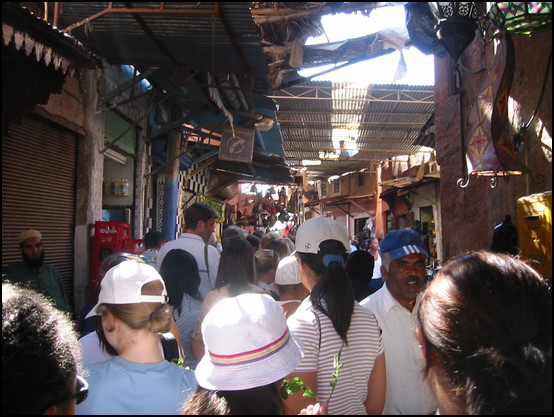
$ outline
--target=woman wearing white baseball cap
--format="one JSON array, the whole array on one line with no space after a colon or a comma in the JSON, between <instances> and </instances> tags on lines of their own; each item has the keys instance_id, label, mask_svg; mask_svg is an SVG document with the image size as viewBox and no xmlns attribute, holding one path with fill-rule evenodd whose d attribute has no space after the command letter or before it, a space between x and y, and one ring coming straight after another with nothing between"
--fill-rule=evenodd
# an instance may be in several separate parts
<instances>
[{"instance_id":1,"label":"woman wearing white baseball cap","mask_svg":"<svg viewBox=\"0 0 554 417\"><path fill-rule=\"evenodd\" d=\"M200 386L183 406L183 415L220 415L224 414L243 415L253 414L264 415L284 414L284 407L280 395L280 390L284 377L291 373L302 360L301 342L289 332L283 310L273 298L267 294L248 293L237 296L225 298L216 303L207 314L202 323L202 333L206 352L196 368L196 377Z\"/></svg>"},{"instance_id":2,"label":"woman wearing white baseball cap","mask_svg":"<svg viewBox=\"0 0 554 417\"><path fill-rule=\"evenodd\" d=\"M165 360L158 341L158 334L168 332L171 326L172 316L172 307L167 303L168 299L164 281L153 266L132 260L127 260L111 268L102 279L98 302L86 317L98 315L102 316L102 330L107 341L119 354L106 361L85 366L88 371L89 395L87 399L77 406L77 414L178 414L181 404L193 392L197 385L194 372L183 368Z\"/></svg>"},{"instance_id":3,"label":"woman wearing white baseball cap","mask_svg":"<svg viewBox=\"0 0 554 417\"><path fill-rule=\"evenodd\" d=\"M354 298L354 293L343 266L350 249L350 244L345 228L333 219L322 217L306 220L298 229L296 237L296 251L302 283L311 293L287 320L290 331L302 340L304 347L304 357L301 363L286 379L291 380L297 376L316 393L320 401L328 401L328 414L381 414L385 402L386 379L384 349L377 321L374 315L359 305ZM296 414L313 402L313 398L303 396L302 391L289 396L285 403L288 414ZM334 360L340 353L340 365L339 380L335 378L337 367Z\"/></svg>"}]
</instances>

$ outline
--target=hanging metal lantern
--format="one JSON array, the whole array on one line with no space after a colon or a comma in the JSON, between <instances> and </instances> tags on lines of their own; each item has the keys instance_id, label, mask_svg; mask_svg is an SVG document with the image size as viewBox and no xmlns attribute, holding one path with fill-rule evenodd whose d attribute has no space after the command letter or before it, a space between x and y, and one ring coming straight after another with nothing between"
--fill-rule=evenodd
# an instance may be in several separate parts
<instances>
[{"instance_id":1,"label":"hanging metal lantern","mask_svg":"<svg viewBox=\"0 0 554 417\"><path fill-rule=\"evenodd\" d=\"M495 2L492 6L487 14L487 19L497 27L501 33L523 34L528 35L552 28L552 2Z\"/></svg>"},{"instance_id":2,"label":"hanging metal lantern","mask_svg":"<svg viewBox=\"0 0 554 417\"><path fill-rule=\"evenodd\" d=\"M436 26L437 36L443 46L456 62L467 47L474 40L476 31L478 27L477 22L478 14L474 2L434 2L433 4L436 8L436 12L438 16L438 22Z\"/></svg>"},{"instance_id":3,"label":"hanging metal lantern","mask_svg":"<svg viewBox=\"0 0 554 417\"><path fill-rule=\"evenodd\" d=\"M498 41L498 47L489 73L470 111L468 119L468 129L470 133L467 144L467 153L468 171L470 175L489 176L495 177L499 176L520 175L530 171L519 158L515 150L509 130L508 113L508 100L514 72L514 48L510 35L506 35Z\"/></svg>"}]
</instances>

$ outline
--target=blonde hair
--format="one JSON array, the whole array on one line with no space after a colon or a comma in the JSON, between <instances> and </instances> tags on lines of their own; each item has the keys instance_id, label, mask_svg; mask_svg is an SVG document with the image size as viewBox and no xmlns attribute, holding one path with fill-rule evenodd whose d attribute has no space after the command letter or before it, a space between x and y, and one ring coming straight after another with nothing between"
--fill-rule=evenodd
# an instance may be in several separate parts
<instances>
[{"instance_id":1,"label":"blonde hair","mask_svg":"<svg viewBox=\"0 0 554 417\"><path fill-rule=\"evenodd\" d=\"M268 273L272 269L276 269L278 265L280 259L279 255L275 250L271 249L264 249L257 251L254 255L254 259L255 271L256 279L261 275Z\"/></svg>"},{"instance_id":2,"label":"blonde hair","mask_svg":"<svg viewBox=\"0 0 554 417\"><path fill-rule=\"evenodd\" d=\"M279 232L274 231L266 233L262 238L261 245L261 247L265 249L269 247L269 243L273 240L275 239L279 239L281 237L279 233Z\"/></svg>"}]
</instances>

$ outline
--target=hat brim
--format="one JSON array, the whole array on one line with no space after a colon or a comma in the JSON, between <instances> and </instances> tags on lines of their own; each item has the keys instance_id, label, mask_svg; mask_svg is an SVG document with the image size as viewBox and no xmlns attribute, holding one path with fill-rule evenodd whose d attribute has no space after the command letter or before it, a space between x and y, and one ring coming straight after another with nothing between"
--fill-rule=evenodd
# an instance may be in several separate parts
<instances>
[{"instance_id":1,"label":"hat brim","mask_svg":"<svg viewBox=\"0 0 554 417\"><path fill-rule=\"evenodd\" d=\"M245 364L231 365L215 365L211 360L208 351L203 357L196 367L195 374L199 385L208 390L220 390L233 391L244 390L267 385L284 378L295 370L302 360L303 356L302 341L290 333L289 341L279 350L270 356L256 361Z\"/></svg>"},{"instance_id":2,"label":"hat brim","mask_svg":"<svg viewBox=\"0 0 554 417\"><path fill-rule=\"evenodd\" d=\"M399 248L394 249L384 252L389 255L393 259L398 259L411 254L417 254L417 253L425 255L427 257L429 256L426 250L422 247L415 245L407 245Z\"/></svg>"},{"instance_id":3,"label":"hat brim","mask_svg":"<svg viewBox=\"0 0 554 417\"><path fill-rule=\"evenodd\" d=\"M87 319L91 317L99 315L98 311L97 311L100 304L100 302L93 307L85 317L85 319Z\"/></svg>"}]
</instances>

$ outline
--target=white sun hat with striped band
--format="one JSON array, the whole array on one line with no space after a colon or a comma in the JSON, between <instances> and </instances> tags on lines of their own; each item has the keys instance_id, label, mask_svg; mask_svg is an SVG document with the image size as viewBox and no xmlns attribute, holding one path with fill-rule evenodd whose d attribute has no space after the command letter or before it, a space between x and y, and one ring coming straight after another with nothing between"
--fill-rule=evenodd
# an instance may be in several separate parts
<instances>
[{"instance_id":1,"label":"white sun hat with striped band","mask_svg":"<svg viewBox=\"0 0 554 417\"><path fill-rule=\"evenodd\" d=\"M283 309L271 296L265 294L250 293L222 299L211 308L202 322L202 331L206 352L195 371L198 384L206 389L237 391L268 385L285 378L300 364L303 356L301 341L289 332Z\"/></svg>"}]
</instances>

